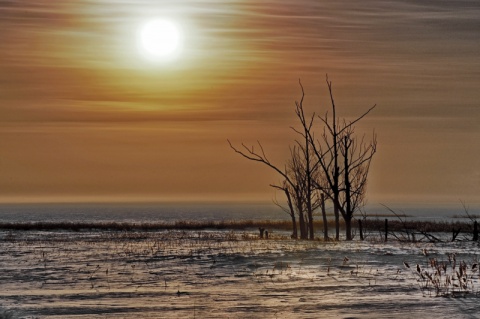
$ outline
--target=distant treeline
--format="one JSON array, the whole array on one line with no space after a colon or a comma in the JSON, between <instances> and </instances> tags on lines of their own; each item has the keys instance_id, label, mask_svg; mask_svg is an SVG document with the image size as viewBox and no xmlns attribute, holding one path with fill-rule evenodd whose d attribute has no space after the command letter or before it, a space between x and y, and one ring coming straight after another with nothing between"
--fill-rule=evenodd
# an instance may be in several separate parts
<instances>
[{"instance_id":1,"label":"distant treeline","mask_svg":"<svg viewBox=\"0 0 480 319\"><path fill-rule=\"evenodd\" d=\"M291 221L246 220L224 221L198 221L184 220L186 221L164 222L138 223L126 222L44 222L10 223L6 222L0 223L0 229L4 230L43 231L65 230L72 231L104 230L107 231L150 231L173 230L244 230L262 228L270 230L281 230L286 231L291 230ZM404 221L396 219L389 219L388 225L389 231L419 230L423 232L449 232L460 229L463 232L471 232L473 229L473 222L443 220L439 221ZM364 219L363 226L364 231L384 231L385 219L377 219ZM315 221L316 227L323 227L322 221ZM334 221L329 221L330 226L334 225Z\"/></svg>"},{"instance_id":2,"label":"distant treeline","mask_svg":"<svg viewBox=\"0 0 480 319\"><path fill-rule=\"evenodd\" d=\"M255 221L251 220L241 221L196 221L184 220L186 221L164 222L138 223L128 222L54 222L0 223L0 229L7 230L39 230L43 231L56 230L83 231L90 230L127 231L150 231L173 230L202 230L213 229L220 230L224 229L237 230L244 230L250 228L256 228L261 227L275 229L291 229L291 224L287 221Z\"/></svg>"}]
</instances>

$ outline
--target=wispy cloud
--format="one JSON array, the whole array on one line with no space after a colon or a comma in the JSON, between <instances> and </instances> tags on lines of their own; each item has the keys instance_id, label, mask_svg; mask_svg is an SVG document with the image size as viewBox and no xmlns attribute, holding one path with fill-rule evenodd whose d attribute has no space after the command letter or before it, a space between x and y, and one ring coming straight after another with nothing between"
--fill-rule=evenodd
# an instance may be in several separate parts
<instances>
[{"instance_id":1,"label":"wispy cloud","mask_svg":"<svg viewBox=\"0 0 480 319\"><path fill-rule=\"evenodd\" d=\"M68 129L83 127L89 140L108 135L119 158L129 150L120 143L125 135L118 132L124 129L148 144L143 150L158 146L156 133L146 134L141 125L169 128L160 134L169 137L158 142L165 149L176 146L168 159L145 152L162 163L173 163L185 153L179 151L183 142L190 147L188 138L174 130L175 124L184 128L208 131L196 150L209 149L212 155L204 157L202 177L222 147L211 149L207 146L229 137L257 138L256 134L264 134L278 148L288 135L279 133L293 117L291 106L300 93L298 79L302 80L306 90L306 104L310 111L323 112L328 104L324 82L326 72L334 82L335 93L343 115L350 116L375 103L379 106L371 118L389 152L379 165L388 169L422 149L416 146L404 157L391 155L402 145L396 135L428 144L440 134L461 135L464 139L445 138L442 147L459 151L458 165L474 165L466 153L458 150L457 143L467 150L473 142L462 135L466 130L471 138L479 137L480 97L480 5L478 1L350 0L345 1L287 0L176 1L132 0L94 1L0 0L0 27L2 34L0 45L0 126L10 139L3 151L15 154L3 162L14 176L22 168L16 164L23 157L26 166L41 168L59 178L54 172L57 166L76 169L82 165L67 155L37 163L38 152L31 149L31 145L43 145L52 152L58 145L51 132L81 145L91 155L106 146L87 143ZM160 16L177 20L186 36L182 55L168 67L155 65L143 60L138 52L137 35L139 26L148 19ZM154 164L126 157L134 164L116 158L111 161L131 170L141 167L145 179ZM82 178L70 173L67 183L73 185L80 180L87 186L94 184L95 177L88 177L88 168L82 166ZM37 127L29 138L14 135L28 127ZM98 171L108 170L108 155L102 154ZM220 176L237 164L233 158L221 170ZM442 153L436 147L431 155L425 154L431 162ZM419 167L411 174L424 174L426 181L432 176ZM22 174L17 186L28 183L28 174ZM392 181L385 191L391 193L398 187ZM195 167L198 162L192 159L183 166ZM99 132L98 125L116 129ZM400 177L392 173L387 177L394 180ZM444 166L456 164L446 160ZM37 179L33 187L43 184ZM71 149L68 142L61 147ZM30 174L39 175L35 168Z\"/></svg>"}]
</instances>

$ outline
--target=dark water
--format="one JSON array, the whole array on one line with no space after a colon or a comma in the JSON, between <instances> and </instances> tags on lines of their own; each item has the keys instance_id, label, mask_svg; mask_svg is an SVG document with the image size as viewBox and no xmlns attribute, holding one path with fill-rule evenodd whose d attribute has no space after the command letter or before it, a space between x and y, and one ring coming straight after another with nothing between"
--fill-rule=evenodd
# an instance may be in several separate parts
<instances>
[{"instance_id":1,"label":"dark water","mask_svg":"<svg viewBox=\"0 0 480 319\"><path fill-rule=\"evenodd\" d=\"M271 204L217 204L195 203L106 203L94 204L76 203L60 204L0 204L0 219L4 222L37 222L41 221L58 222L66 221L71 222L151 222L185 220L212 220L216 221L225 220L263 220L267 219L280 220L289 217L282 210Z\"/></svg>"},{"instance_id":2,"label":"dark water","mask_svg":"<svg viewBox=\"0 0 480 319\"><path fill-rule=\"evenodd\" d=\"M5 222L110 222L152 222L186 220L195 220L199 221L208 220L212 221L229 220L282 220L289 219L289 216L278 207L270 203L148 203L98 203L94 204L78 203L60 204L0 204L0 221ZM388 206L398 214L406 215L410 219L446 219L466 217L464 209L460 203L456 205L423 205L399 204ZM386 217L391 214L387 208L379 205L370 205L365 210L367 214L380 217ZM480 206L470 206L468 212L472 215L480 215ZM328 213L332 214L332 209L328 208Z\"/></svg>"}]
</instances>

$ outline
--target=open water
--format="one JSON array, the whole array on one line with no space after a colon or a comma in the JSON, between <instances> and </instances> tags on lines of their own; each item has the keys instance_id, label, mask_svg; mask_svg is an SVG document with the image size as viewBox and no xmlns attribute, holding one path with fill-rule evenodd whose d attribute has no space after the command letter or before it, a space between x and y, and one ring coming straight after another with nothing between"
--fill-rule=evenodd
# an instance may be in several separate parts
<instances>
[{"instance_id":1,"label":"open water","mask_svg":"<svg viewBox=\"0 0 480 319\"><path fill-rule=\"evenodd\" d=\"M289 216L273 203L136 203L98 203L94 204L78 203L44 204L0 204L0 221L13 223L20 222L130 222L134 223L191 220L198 221L245 220L288 220ZM467 217L463 205L459 204L439 205L397 204L387 206L400 215L406 215L408 219L446 219ZM365 208L365 212L371 216L385 217L391 214L388 209L380 205L370 205ZM471 205L468 209L469 215L480 215L480 206ZM328 208L328 213L332 215L332 209Z\"/></svg>"}]
</instances>

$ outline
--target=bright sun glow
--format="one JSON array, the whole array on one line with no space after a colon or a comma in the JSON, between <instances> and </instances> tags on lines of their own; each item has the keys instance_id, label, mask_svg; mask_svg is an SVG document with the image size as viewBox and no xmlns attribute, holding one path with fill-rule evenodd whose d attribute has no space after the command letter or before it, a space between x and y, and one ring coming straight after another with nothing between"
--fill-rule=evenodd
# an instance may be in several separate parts
<instances>
[{"instance_id":1,"label":"bright sun glow","mask_svg":"<svg viewBox=\"0 0 480 319\"><path fill-rule=\"evenodd\" d=\"M157 20L153 20L145 24L141 27L139 36L140 44L143 53L147 58L160 61L169 60L178 56L181 45L181 33L177 26L172 22L168 20L159 19Z\"/></svg>"}]
</instances>

